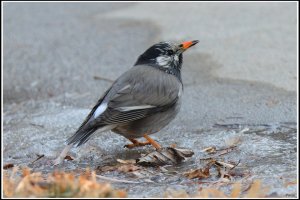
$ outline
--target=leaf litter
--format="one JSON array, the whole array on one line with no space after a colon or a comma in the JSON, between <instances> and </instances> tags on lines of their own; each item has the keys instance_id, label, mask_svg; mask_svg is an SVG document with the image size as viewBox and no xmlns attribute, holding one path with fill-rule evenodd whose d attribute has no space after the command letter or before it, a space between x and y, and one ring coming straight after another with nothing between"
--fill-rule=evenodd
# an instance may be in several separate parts
<instances>
[{"instance_id":1,"label":"leaf litter","mask_svg":"<svg viewBox=\"0 0 300 200\"><path fill-rule=\"evenodd\" d=\"M22 177L15 177L17 169L15 168L9 177L8 173L4 174L3 187L4 197L37 197L41 198L50 197L62 197L66 198L71 197L75 197L80 198L80 197L109 198L125 198L127 195L126 191L122 190L113 189L109 183L99 183L96 176L95 172L86 170L86 172L76 177L74 173L58 172L56 171L45 176L40 172L33 172L32 174L28 168L22 170Z\"/></svg>"},{"instance_id":2,"label":"leaf litter","mask_svg":"<svg viewBox=\"0 0 300 200\"><path fill-rule=\"evenodd\" d=\"M109 183L114 182L118 182L132 184L147 182L154 182L150 177L154 175L159 176L167 175L174 176L165 166L176 166L194 154L192 150L173 146L162 148L140 156L140 158L127 160L120 159L116 159L116 163L112 165L99 166L89 175L84 174L77 177L73 173L57 172L48 175L48 178L45 180L40 173L34 173L24 172L23 178L19 182L10 178L6 177L4 183L4 192L7 197L29 196L42 197L123 197L127 195L125 191L119 190L114 190ZM185 193L181 194L177 192L173 194L167 194L164 196L170 196L174 197L178 196L199 197L231 197L235 198L247 193L248 197L263 197L266 191L260 192L261 187L260 183L256 182L249 183L246 189L242 189L242 180L248 178L250 175L249 171L244 170L240 165L240 160L236 161L228 161L224 160L223 156L235 151L241 141L240 138L232 138L224 143L228 146L218 148L217 146L213 146L205 148L201 151L207 156L200 158L200 162L204 162L204 167L194 169L184 172L173 171L178 174L191 180L201 180L201 182L193 182L197 184L208 183L208 188L200 188L198 193L192 196ZM101 175L101 173L112 172L123 173L128 175L132 174L136 181L118 179ZM227 195L217 188L225 184L232 184L232 193ZM97 188L97 192L88 191L89 187ZM64 185L73 184L73 186L64 187L60 186L64 180ZM70 156L66 156L65 159L71 161L74 159ZM99 183L97 180L105 181L107 183ZM241 179L236 183L237 177ZM81 181L81 186L77 183ZM54 190L52 185L56 185ZM214 179L217 181L210 181ZM28 184L31 186L26 186Z\"/></svg>"},{"instance_id":3,"label":"leaf litter","mask_svg":"<svg viewBox=\"0 0 300 200\"><path fill-rule=\"evenodd\" d=\"M269 189L266 187L261 186L261 181L259 180L254 180L249 186L247 191L242 191L242 186L241 182L239 182L233 183L231 190L229 194L226 194L222 191L216 188L202 188L198 190L195 194L188 194L186 191L182 190L178 191L170 190L166 192L165 191L164 198L262 198L269 197L266 195Z\"/></svg>"}]
</instances>

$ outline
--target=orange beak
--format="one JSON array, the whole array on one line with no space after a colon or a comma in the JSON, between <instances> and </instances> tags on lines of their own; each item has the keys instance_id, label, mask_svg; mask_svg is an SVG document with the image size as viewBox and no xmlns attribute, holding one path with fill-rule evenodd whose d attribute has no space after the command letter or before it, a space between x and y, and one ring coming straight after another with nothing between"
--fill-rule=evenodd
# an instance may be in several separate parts
<instances>
[{"instance_id":1,"label":"orange beak","mask_svg":"<svg viewBox=\"0 0 300 200\"><path fill-rule=\"evenodd\" d=\"M188 41L181 43L180 47L181 47L185 50L191 47L192 46L193 46L199 42L198 40L193 40L195 41Z\"/></svg>"}]
</instances>

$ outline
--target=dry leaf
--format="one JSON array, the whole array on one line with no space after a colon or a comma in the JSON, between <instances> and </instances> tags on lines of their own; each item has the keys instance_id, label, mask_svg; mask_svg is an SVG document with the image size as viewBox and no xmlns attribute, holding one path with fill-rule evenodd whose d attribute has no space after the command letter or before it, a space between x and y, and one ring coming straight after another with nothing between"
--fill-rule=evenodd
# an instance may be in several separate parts
<instances>
[{"instance_id":1,"label":"dry leaf","mask_svg":"<svg viewBox=\"0 0 300 200\"><path fill-rule=\"evenodd\" d=\"M14 164L10 163L9 164L5 164L3 167L4 170L11 168L15 167L14 166Z\"/></svg>"},{"instance_id":2,"label":"dry leaf","mask_svg":"<svg viewBox=\"0 0 300 200\"><path fill-rule=\"evenodd\" d=\"M189 198L189 196L186 191L183 190L179 190L179 191L169 189L168 191L164 193L164 198Z\"/></svg>"},{"instance_id":3,"label":"dry leaf","mask_svg":"<svg viewBox=\"0 0 300 200\"><path fill-rule=\"evenodd\" d=\"M124 173L128 172L131 172L136 171L140 169L140 167L133 164L125 164L127 165L123 165L117 168L117 170L121 172L126 172Z\"/></svg>"},{"instance_id":4,"label":"dry leaf","mask_svg":"<svg viewBox=\"0 0 300 200\"><path fill-rule=\"evenodd\" d=\"M218 157L222 155L224 155L233 151L237 146L230 146L228 147L227 147L223 149L217 150L219 152L218 155L215 156Z\"/></svg>"},{"instance_id":5,"label":"dry leaf","mask_svg":"<svg viewBox=\"0 0 300 200\"><path fill-rule=\"evenodd\" d=\"M284 183L285 188L286 187L290 186L295 185L297 184L297 180L293 180L295 181L289 181Z\"/></svg>"},{"instance_id":6,"label":"dry leaf","mask_svg":"<svg viewBox=\"0 0 300 200\"><path fill-rule=\"evenodd\" d=\"M212 197L221 198L225 198L227 197L223 192L213 188L204 188L206 189L202 189L199 194L199 197L206 198Z\"/></svg>"},{"instance_id":7,"label":"dry leaf","mask_svg":"<svg viewBox=\"0 0 300 200\"><path fill-rule=\"evenodd\" d=\"M140 169L140 167L134 164L118 164L120 163L117 164L113 166L104 166L102 167L98 166L97 169L98 170L101 172L113 171L126 172L124 173L128 172L131 172L136 171ZM121 162L123 162L122 160Z\"/></svg>"},{"instance_id":8,"label":"dry leaf","mask_svg":"<svg viewBox=\"0 0 300 200\"><path fill-rule=\"evenodd\" d=\"M203 171L203 169L199 169L193 170L189 172L184 173L184 175L188 177L190 179L196 178L203 179L201 178L206 178L210 177L209 168L205 168Z\"/></svg>"},{"instance_id":9,"label":"dry leaf","mask_svg":"<svg viewBox=\"0 0 300 200\"><path fill-rule=\"evenodd\" d=\"M266 188L262 188L261 185L261 181L259 180L254 180L246 195L244 196L247 198L256 198L260 197L261 198L265 197L265 196L268 191L268 189Z\"/></svg>"},{"instance_id":10,"label":"dry leaf","mask_svg":"<svg viewBox=\"0 0 300 200\"><path fill-rule=\"evenodd\" d=\"M117 169L117 166L115 165L113 166L105 166L101 167L99 166L97 167L97 171L102 172L113 171Z\"/></svg>"},{"instance_id":11,"label":"dry leaf","mask_svg":"<svg viewBox=\"0 0 300 200\"><path fill-rule=\"evenodd\" d=\"M236 165L234 165L220 161L215 161L215 163L221 166L228 167L229 169L233 169Z\"/></svg>"},{"instance_id":12,"label":"dry leaf","mask_svg":"<svg viewBox=\"0 0 300 200\"><path fill-rule=\"evenodd\" d=\"M67 157L66 155L64 159L66 160L70 160L68 161L74 160L71 156L67 155Z\"/></svg>"},{"instance_id":13,"label":"dry leaf","mask_svg":"<svg viewBox=\"0 0 300 200\"><path fill-rule=\"evenodd\" d=\"M111 188L110 184L97 182L95 172L90 172L89 170L85 173L76 178L74 174L62 172L56 172L49 174L47 179L44 178L41 173L31 173L28 169L23 171L23 178L17 182L16 179L5 179L4 184L4 192L7 197L37 197L41 198L50 197L64 197L68 198L73 197L90 197L96 198L119 197L123 198L127 195L125 191L119 190L115 190Z\"/></svg>"},{"instance_id":14,"label":"dry leaf","mask_svg":"<svg viewBox=\"0 0 300 200\"><path fill-rule=\"evenodd\" d=\"M217 152L216 151L216 147L214 146L210 147L208 147L202 150L202 152L213 153Z\"/></svg>"},{"instance_id":15,"label":"dry leaf","mask_svg":"<svg viewBox=\"0 0 300 200\"><path fill-rule=\"evenodd\" d=\"M135 164L136 162L137 161L132 159L128 160L116 159L117 161L118 162L122 164Z\"/></svg>"},{"instance_id":16,"label":"dry leaf","mask_svg":"<svg viewBox=\"0 0 300 200\"><path fill-rule=\"evenodd\" d=\"M169 146L172 148L176 148L177 146L177 144L173 143Z\"/></svg>"},{"instance_id":17,"label":"dry leaf","mask_svg":"<svg viewBox=\"0 0 300 200\"><path fill-rule=\"evenodd\" d=\"M8 174L4 174L3 181L3 187L4 197L8 197L11 198L13 196L15 187L15 183L12 179L8 177Z\"/></svg>"},{"instance_id":18,"label":"dry leaf","mask_svg":"<svg viewBox=\"0 0 300 200\"><path fill-rule=\"evenodd\" d=\"M141 165L152 166L172 165L177 164L183 161L185 158L190 157L195 153L191 150L182 148L176 148L168 147L166 148L162 148L148 154L138 159L137 158L137 163Z\"/></svg>"},{"instance_id":19,"label":"dry leaf","mask_svg":"<svg viewBox=\"0 0 300 200\"><path fill-rule=\"evenodd\" d=\"M231 197L232 198L238 198L241 193L241 184L242 183L238 182L234 184L232 188Z\"/></svg>"}]
</instances>

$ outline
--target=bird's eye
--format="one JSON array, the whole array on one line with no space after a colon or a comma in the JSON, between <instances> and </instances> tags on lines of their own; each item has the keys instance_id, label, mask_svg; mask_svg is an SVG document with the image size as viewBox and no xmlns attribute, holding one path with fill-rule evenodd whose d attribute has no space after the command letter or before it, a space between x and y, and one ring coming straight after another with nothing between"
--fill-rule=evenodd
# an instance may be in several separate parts
<instances>
[{"instance_id":1,"label":"bird's eye","mask_svg":"<svg viewBox=\"0 0 300 200\"><path fill-rule=\"evenodd\" d=\"M172 50L168 50L167 53L167 55L170 55L168 56L173 55L173 51Z\"/></svg>"}]
</instances>

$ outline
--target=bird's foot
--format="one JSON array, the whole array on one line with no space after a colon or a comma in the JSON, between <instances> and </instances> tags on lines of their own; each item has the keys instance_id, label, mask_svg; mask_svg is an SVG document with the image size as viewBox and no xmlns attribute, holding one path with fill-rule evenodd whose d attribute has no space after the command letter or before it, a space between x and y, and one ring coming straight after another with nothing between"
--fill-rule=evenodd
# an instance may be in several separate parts
<instances>
[{"instance_id":1,"label":"bird's foot","mask_svg":"<svg viewBox=\"0 0 300 200\"><path fill-rule=\"evenodd\" d=\"M134 139L128 139L133 143L131 144L124 145L124 148L132 149L133 148L142 146L151 145L151 143L149 141L145 142L139 142L138 140Z\"/></svg>"},{"instance_id":2,"label":"bird's foot","mask_svg":"<svg viewBox=\"0 0 300 200\"><path fill-rule=\"evenodd\" d=\"M161 149L162 148L160 144L151 138L146 134L143 135L143 136L152 146L156 148L156 150Z\"/></svg>"},{"instance_id":3,"label":"bird's foot","mask_svg":"<svg viewBox=\"0 0 300 200\"><path fill-rule=\"evenodd\" d=\"M125 145L124 148L128 148L131 149L135 147L150 145L151 145L157 149L161 149L162 148L160 144L151 138L146 134L145 133L143 137L148 141L144 142L139 142L138 140L134 139L128 139L133 143L131 144Z\"/></svg>"}]
</instances>

